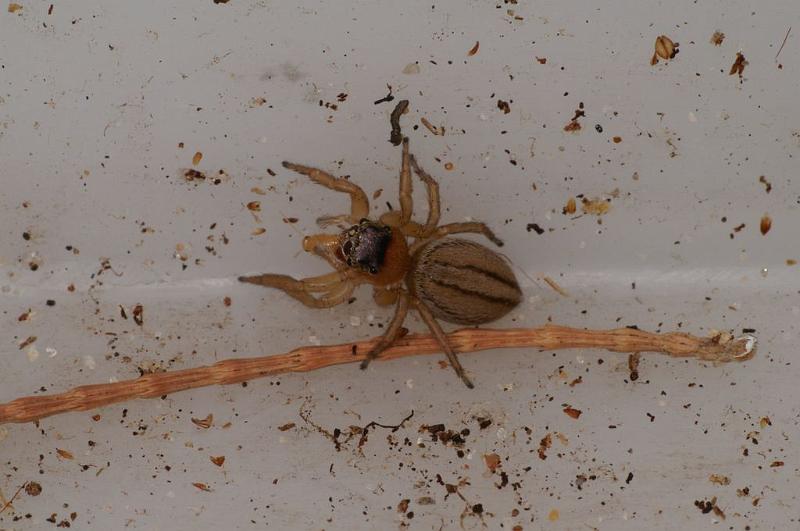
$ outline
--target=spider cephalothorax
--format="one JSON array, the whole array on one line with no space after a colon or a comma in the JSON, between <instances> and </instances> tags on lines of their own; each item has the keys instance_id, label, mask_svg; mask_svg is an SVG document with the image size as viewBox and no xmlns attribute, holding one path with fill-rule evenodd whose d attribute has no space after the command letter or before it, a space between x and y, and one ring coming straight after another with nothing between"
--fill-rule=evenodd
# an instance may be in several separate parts
<instances>
[{"instance_id":1,"label":"spider cephalothorax","mask_svg":"<svg viewBox=\"0 0 800 531\"><path fill-rule=\"evenodd\" d=\"M365 218L355 225L340 234L342 241L340 248L343 260L351 267L356 267L373 275L379 273L379 268L383 265L386 253L392 237L392 232L390 227L369 220Z\"/></svg>"},{"instance_id":2,"label":"spider cephalothorax","mask_svg":"<svg viewBox=\"0 0 800 531\"><path fill-rule=\"evenodd\" d=\"M457 233L480 233L499 246L503 244L483 222L467 222L438 225L440 210L438 183L420 167L409 151L408 138L403 138L400 178L400 210L386 212L376 221L368 220L369 202L362 189L345 178L338 178L316 168L285 162L282 166L305 175L318 184L351 195L351 214L318 218L321 227L332 223L352 225L339 234L319 234L308 236L303 241L303 248L325 259L336 270L325 275L297 280L287 275L269 274L239 277L241 281L280 289L309 307L328 308L348 301L356 286L365 282L374 286L374 300L381 305L396 303L395 313L384 334L367 355L362 369L398 338L409 307L413 306L439 342L453 367L468 387L472 385L436 319L463 324L481 324L501 318L521 301L521 292L512 270L501 256L484 246L472 241L445 237ZM427 188L429 209L426 222L422 224L411 220L413 209L411 167ZM414 238L410 245L406 238Z\"/></svg>"}]
</instances>

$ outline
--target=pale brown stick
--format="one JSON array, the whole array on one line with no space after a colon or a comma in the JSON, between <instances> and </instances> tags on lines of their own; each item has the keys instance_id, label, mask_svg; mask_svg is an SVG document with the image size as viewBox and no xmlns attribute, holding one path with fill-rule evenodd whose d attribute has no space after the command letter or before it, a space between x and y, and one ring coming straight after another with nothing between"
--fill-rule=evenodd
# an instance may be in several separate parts
<instances>
[{"instance_id":1,"label":"pale brown stick","mask_svg":"<svg viewBox=\"0 0 800 531\"><path fill-rule=\"evenodd\" d=\"M301 347L288 353L254 358L224 360L209 366L151 374L115 383L80 386L66 392L52 395L23 397L0 405L0 423L23 423L70 411L83 411L136 398L154 398L188 389L219 384L233 384L262 377L294 372L305 372L339 364L361 361L379 339L341 345ZM754 355L755 338L749 336L733 340L721 339L721 335L711 338L701 338L682 333L656 334L628 328L608 330L585 330L553 325L538 328L498 330L468 328L448 334L448 342L456 353L480 351L489 349L530 347L546 350L573 348L598 348L618 352L656 352L675 357L695 357L702 360L716 362L744 361ZM379 361L409 356L441 352L441 346L432 335L408 335L381 354ZM362 375L354 373L354 378Z\"/></svg>"}]
</instances>

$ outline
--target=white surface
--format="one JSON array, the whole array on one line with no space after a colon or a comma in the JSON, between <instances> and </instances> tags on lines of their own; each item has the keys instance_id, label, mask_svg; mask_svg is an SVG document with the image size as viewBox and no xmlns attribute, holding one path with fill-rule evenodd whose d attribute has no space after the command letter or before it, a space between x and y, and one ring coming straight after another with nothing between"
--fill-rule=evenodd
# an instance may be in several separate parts
<instances>
[{"instance_id":1,"label":"white surface","mask_svg":"<svg viewBox=\"0 0 800 531\"><path fill-rule=\"evenodd\" d=\"M649 330L756 330L760 352L751 362L721 367L644 355L637 383L627 382L626 356L594 351L537 352L521 350L462 356L478 387L470 392L434 356L374 364L366 374L348 366L108 407L96 412L64 415L33 424L0 426L0 491L7 499L27 480L42 483L40 497L20 496L0 518L1 529L49 528L75 511L77 529L242 529L479 528L481 523L441 483L470 482L459 490L470 504L481 503L489 529L790 529L798 526L797 274L799 203L795 158L800 154L800 122L797 109L799 8L795 2L653 2L600 4L552 2L303 2L234 1L218 5L208 1L165 6L159 2L83 2L73 5L25 2L20 12L0 14L0 156L2 160L2 364L0 400L138 375L137 367L191 368L225 358L276 353L313 342L334 343L372 336L391 313L376 309L365 289L353 305L315 312L277 293L236 284L237 274L271 271L303 276L327 271L324 264L299 250L302 234L316 231L315 217L344 209L346 201L280 168L280 160L293 160L349 175L370 194L383 188L375 213L396 200L399 150L388 143L388 114L396 102L373 105L392 85L396 97L412 100L402 124L422 165L440 181L444 220L485 219L505 241L529 300L498 326L535 326L545 322L603 328L634 324ZM300 418L302 407L325 429L413 418L397 433L375 429L360 454L353 439L340 450ZM603 217L562 215L565 202L578 194L611 199L611 211ZM468 427L463 457L417 429L437 422L457 431ZM662 33L681 44L672 62L650 67L654 39ZM204 153L198 168L211 174L224 170L221 184L183 182L195 151ZM488 473L482 455L498 453L510 485ZM568 300L526 277L553 276L572 296ZM582 132L563 132L580 101L586 106ZM727 73L740 49L749 61L742 82ZM727 518L702 513L693 502L714 497ZM423 116L448 130L443 138L412 127ZM550 432L554 440L546 461L537 456L539 441ZM211 413L215 426L203 431L189 420ZM144 327L129 318L134 304L144 305ZM774 220L766 237L757 228L765 212ZM262 203L259 223L245 205L255 199ZM577 421L562 413L565 403L584 412ZM727 34L720 48L708 43L715 29ZM482 431L473 417L489 415L494 423ZM728 486L713 485L709 473L730 477ZM36 352L16 346L33 334ZM395 509L407 497L413 519ZM794 29L776 62L775 55L791 25ZM56 448L71 451L75 460L58 459ZM498 98L510 102L510 114L497 109ZM530 222L547 230L542 236L525 228ZM213 466L208 456L223 456L224 467ZM114 267L99 274L104 257ZM402 73L416 61L419 74ZM767 195L760 174L773 184Z\"/></svg>"}]
</instances>

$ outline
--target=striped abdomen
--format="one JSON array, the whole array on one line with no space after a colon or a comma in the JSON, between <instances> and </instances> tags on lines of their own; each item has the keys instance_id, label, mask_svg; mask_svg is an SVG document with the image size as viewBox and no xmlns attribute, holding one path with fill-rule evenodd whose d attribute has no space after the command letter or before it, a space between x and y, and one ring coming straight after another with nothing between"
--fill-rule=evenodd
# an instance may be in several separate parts
<instances>
[{"instance_id":1,"label":"striped abdomen","mask_svg":"<svg viewBox=\"0 0 800 531\"><path fill-rule=\"evenodd\" d=\"M474 325L493 321L503 316L519 304L522 294L513 272L506 261L496 253L480 244L465 239L447 238L429 243L416 252L412 259L412 266L407 278L409 290L430 308L435 317L453 323Z\"/></svg>"}]
</instances>

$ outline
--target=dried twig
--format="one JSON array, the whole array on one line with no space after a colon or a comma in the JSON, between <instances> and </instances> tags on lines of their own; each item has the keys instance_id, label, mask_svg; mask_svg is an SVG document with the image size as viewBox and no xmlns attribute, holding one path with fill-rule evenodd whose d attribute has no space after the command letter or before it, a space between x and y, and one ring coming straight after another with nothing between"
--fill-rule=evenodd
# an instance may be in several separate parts
<instances>
[{"instance_id":1,"label":"dried twig","mask_svg":"<svg viewBox=\"0 0 800 531\"><path fill-rule=\"evenodd\" d=\"M209 366L159 373L146 374L136 379L104 384L81 386L60 394L24 397L0 405L0 424L27 422L70 411L82 411L137 398L153 398L189 389L213 385L239 383L257 378L293 372L305 372L335 365L362 361L377 339L362 342L316 347L300 347L288 353L261 357L224 360ZM694 357L706 361L718 362L743 361L754 356L755 339L752 335L732 340L719 333L711 338L701 338L682 333L655 334L630 328L607 330L586 330L553 325L538 328L497 330L467 328L448 334L448 340L457 354L499 348L531 347L546 350L573 348L599 348L617 352L658 352L674 357ZM439 353L442 349L431 335L408 335L381 354L380 361L415 355Z\"/></svg>"},{"instance_id":2,"label":"dried twig","mask_svg":"<svg viewBox=\"0 0 800 531\"><path fill-rule=\"evenodd\" d=\"M782 43L777 53L776 54L775 59L776 61L778 57L782 51L788 39L790 33L792 29L793 28L789 27L784 38Z\"/></svg>"},{"instance_id":3,"label":"dried twig","mask_svg":"<svg viewBox=\"0 0 800 531\"><path fill-rule=\"evenodd\" d=\"M400 124L399 122L401 115L405 113L409 105L409 100L400 100L391 114L390 119L391 128L390 141L393 145L397 146L401 144L403 138Z\"/></svg>"}]
</instances>

